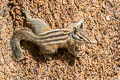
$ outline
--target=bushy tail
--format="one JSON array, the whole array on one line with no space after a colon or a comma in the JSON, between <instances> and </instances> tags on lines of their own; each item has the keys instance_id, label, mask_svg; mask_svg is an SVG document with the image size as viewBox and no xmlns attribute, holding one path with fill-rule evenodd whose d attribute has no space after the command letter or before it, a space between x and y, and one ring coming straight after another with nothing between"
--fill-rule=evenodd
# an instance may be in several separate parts
<instances>
[{"instance_id":1,"label":"bushy tail","mask_svg":"<svg viewBox=\"0 0 120 80\"><path fill-rule=\"evenodd\" d=\"M13 57L18 60L21 58L22 58L23 54L20 46L20 42L21 40L25 40L35 42L35 38L37 37L30 29L24 28L25 29L21 29L14 32L12 37L11 40L10 45L11 43L11 48L13 52Z\"/></svg>"}]
</instances>

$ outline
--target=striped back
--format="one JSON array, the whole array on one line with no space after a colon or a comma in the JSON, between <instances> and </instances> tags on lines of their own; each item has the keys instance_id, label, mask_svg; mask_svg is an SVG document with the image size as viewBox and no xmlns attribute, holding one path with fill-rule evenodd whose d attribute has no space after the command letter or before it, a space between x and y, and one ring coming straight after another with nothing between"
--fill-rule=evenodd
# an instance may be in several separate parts
<instances>
[{"instance_id":1,"label":"striped back","mask_svg":"<svg viewBox=\"0 0 120 80\"><path fill-rule=\"evenodd\" d=\"M85 32L83 30L79 30L73 31L71 33L70 29L53 29L55 30L51 30L43 33L40 33L38 37L35 38L36 41L41 41L39 42L45 45L50 44L54 44L63 43L67 41L68 39L72 38L74 41L82 43L85 42L90 42L88 36L86 36Z\"/></svg>"},{"instance_id":2,"label":"striped back","mask_svg":"<svg viewBox=\"0 0 120 80\"><path fill-rule=\"evenodd\" d=\"M62 43L69 39L70 30L68 29L53 29L55 30L51 30L43 33L40 33L38 37L35 38L36 41L40 41L42 43L46 45L49 44L55 44Z\"/></svg>"}]
</instances>

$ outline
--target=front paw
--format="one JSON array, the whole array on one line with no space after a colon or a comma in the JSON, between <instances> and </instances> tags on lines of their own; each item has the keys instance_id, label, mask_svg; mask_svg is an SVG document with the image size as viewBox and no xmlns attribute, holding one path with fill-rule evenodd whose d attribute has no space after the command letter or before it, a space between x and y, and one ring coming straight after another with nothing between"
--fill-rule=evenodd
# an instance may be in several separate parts
<instances>
[{"instance_id":1,"label":"front paw","mask_svg":"<svg viewBox=\"0 0 120 80\"><path fill-rule=\"evenodd\" d=\"M21 10L24 14L25 13L27 12L25 8L21 8Z\"/></svg>"},{"instance_id":2,"label":"front paw","mask_svg":"<svg viewBox=\"0 0 120 80\"><path fill-rule=\"evenodd\" d=\"M46 62L48 59L49 61L53 59L52 58L49 54L46 54L43 55Z\"/></svg>"},{"instance_id":3,"label":"front paw","mask_svg":"<svg viewBox=\"0 0 120 80\"><path fill-rule=\"evenodd\" d=\"M80 58L82 56L77 52L76 51L75 56L76 58Z\"/></svg>"}]
</instances>

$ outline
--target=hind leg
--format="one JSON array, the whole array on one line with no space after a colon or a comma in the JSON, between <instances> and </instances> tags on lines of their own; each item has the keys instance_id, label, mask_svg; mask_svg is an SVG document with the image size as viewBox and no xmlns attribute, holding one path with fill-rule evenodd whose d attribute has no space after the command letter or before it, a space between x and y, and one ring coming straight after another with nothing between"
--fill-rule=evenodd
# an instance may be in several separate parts
<instances>
[{"instance_id":1,"label":"hind leg","mask_svg":"<svg viewBox=\"0 0 120 80\"><path fill-rule=\"evenodd\" d=\"M31 29L32 29L33 32L37 35L39 35L39 33L44 32L50 30L51 30L51 29L47 23L44 23L46 22L42 20L37 18L31 18L29 14L27 13L29 12L24 9L22 9L22 12L24 15L26 22L25 24L29 26L25 26L28 27Z\"/></svg>"},{"instance_id":2,"label":"hind leg","mask_svg":"<svg viewBox=\"0 0 120 80\"><path fill-rule=\"evenodd\" d=\"M54 54L57 53L57 49L56 46L49 46L47 45L45 46L41 48L40 47L40 51L43 55L46 61L47 60L51 60L53 58L51 57L53 53Z\"/></svg>"}]
</instances>

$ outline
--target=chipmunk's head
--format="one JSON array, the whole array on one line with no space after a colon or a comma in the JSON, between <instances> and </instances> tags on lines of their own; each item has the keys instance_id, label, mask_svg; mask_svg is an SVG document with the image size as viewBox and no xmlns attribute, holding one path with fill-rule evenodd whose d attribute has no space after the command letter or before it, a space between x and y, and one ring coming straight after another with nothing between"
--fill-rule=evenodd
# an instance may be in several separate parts
<instances>
[{"instance_id":1,"label":"chipmunk's head","mask_svg":"<svg viewBox=\"0 0 120 80\"><path fill-rule=\"evenodd\" d=\"M72 38L76 41L74 42L83 43L90 43L89 37L88 37L87 33L84 32L83 28L83 24L84 20L82 18L78 23L74 23L74 25L72 24L74 26L70 27L73 29L71 29L72 33Z\"/></svg>"}]
</instances>

